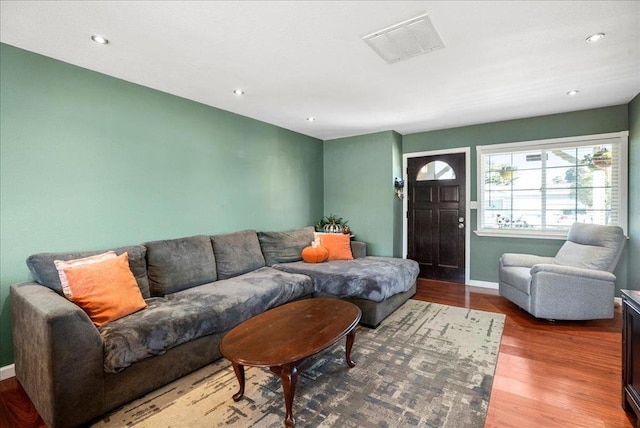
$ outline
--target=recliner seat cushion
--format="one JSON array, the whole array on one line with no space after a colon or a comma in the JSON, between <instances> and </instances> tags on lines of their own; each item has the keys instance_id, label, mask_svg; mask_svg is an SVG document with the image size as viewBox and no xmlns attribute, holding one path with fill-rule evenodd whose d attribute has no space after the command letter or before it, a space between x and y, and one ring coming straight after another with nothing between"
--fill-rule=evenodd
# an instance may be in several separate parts
<instances>
[{"instance_id":1,"label":"recliner seat cushion","mask_svg":"<svg viewBox=\"0 0 640 428\"><path fill-rule=\"evenodd\" d=\"M217 280L216 264L210 237L203 235L189 237L149 242L144 244L147 250L148 275L151 295L160 297L199 285L215 281Z\"/></svg>"},{"instance_id":2,"label":"recliner seat cushion","mask_svg":"<svg viewBox=\"0 0 640 428\"><path fill-rule=\"evenodd\" d=\"M418 263L412 260L387 257L367 257L344 261L333 261L324 263L314 264L299 262L276 264L274 268L287 272L304 274L312 277L317 295L329 295L342 298L350 297L367 299L376 302L380 302L391 296L409 290L416 281L419 271Z\"/></svg>"}]
</instances>

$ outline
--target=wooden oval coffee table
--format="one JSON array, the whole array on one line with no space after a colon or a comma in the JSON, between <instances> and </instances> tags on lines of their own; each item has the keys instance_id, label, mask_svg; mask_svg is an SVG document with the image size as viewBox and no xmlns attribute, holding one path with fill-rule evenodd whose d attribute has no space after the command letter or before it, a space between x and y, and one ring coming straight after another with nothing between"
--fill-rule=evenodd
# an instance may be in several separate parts
<instances>
[{"instance_id":1,"label":"wooden oval coffee table","mask_svg":"<svg viewBox=\"0 0 640 428\"><path fill-rule=\"evenodd\" d=\"M361 310L353 304L335 298L314 298L294 302L269 310L240 324L228 332L223 338L220 344L220 350L223 356L231 361L240 386L239 392L233 395L234 401L239 401L244 395L245 381L244 366L267 367L280 377L284 394L286 414L285 425L290 428L295 425L292 411L292 407L298 375L302 370L301 364L305 359L318 353L335 343L346 335L346 361L349 367L356 366L350 356L355 337L355 329L361 317Z\"/></svg>"}]
</instances>

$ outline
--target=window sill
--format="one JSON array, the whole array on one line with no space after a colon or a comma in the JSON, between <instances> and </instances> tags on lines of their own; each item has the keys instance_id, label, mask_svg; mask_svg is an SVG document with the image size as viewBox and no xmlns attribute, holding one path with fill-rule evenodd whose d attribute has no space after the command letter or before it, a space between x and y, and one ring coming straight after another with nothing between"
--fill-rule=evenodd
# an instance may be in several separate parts
<instances>
[{"instance_id":1,"label":"window sill","mask_svg":"<svg viewBox=\"0 0 640 428\"><path fill-rule=\"evenodd\" d=\"M566 240L568 231L554 232L531 231L498 229L493 230L489 229L482 230L475 230L474 232L477 236L488 237L513 238L542 239Z\"/></svg>"}]
</instances>

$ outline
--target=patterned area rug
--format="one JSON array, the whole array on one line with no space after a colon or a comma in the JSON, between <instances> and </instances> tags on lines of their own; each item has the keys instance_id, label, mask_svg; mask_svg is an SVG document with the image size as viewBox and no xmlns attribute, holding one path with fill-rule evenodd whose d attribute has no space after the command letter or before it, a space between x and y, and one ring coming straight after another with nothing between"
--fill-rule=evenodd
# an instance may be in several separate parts
<instances>
[{"instance_id":1,"label":"patterned area rug","mask_svg":"<svg viewBox=\"0 0 640 428\"><path fill-rule=\"evenodd\" d=\"M358 328L352 355L357 365L350 370L345 361L343 340L311 359L299 378L294 401L293 412L298 427L399 427L413 426L434 427L480 427L484 425L504 322L505 315L410 300L375 329ZM231 425L245 427L284 427L284 402L279 378L266 369L247 368L245 397L236 404L231 397L239 388L229 361L222 359L126 405L104 417L94 427L219 427Z\"/></svg>"}]
</instances>

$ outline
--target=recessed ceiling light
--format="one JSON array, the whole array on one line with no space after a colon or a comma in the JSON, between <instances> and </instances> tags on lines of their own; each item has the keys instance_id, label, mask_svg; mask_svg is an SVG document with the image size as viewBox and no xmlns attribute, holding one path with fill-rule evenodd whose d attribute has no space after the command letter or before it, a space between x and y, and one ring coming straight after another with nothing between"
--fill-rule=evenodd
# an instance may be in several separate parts
<instances>
[{"instance_id":1,"label":"recessed ceiling light","mask_svg":"<svg viewBox=\"0 0 640 428\"><path fill-rule=\"evenodd\" d=\"M234 94L240 96L245 94L244 90L240 89L236 89L232 92L234 92Z\"/></svg>"},{"instance_id":2,"label":"recessed ceiling light","mask_svg":"<svg viewBox=\"0 0 640 428\"><path fill-rule=\"evenodd\" d=\"M605 36L605 34L603 33L597 33L587 37L586 41L590 43L594 43L599 41L602 40Z\"/></svg>"},{"instance_id":3,"label":"recessed ceiling light","mask_svg":"<svg viewBox=\"0 0 640 428\"><path fill-rule=\"evenodd\" d=\"M570 96L573 96L579 93L579 91L577 90L571 90L566 93L566 94Z\"/></svg>"},{"instance_id":4,"label":"recessed ceiling light","mask_svg":"<svg viewBox=\"0 0 640 428\"><path fill-rule=\"evenodd\" d=\"M105 37L97 35L92 35L91 38L93 41L99 44L107 44L110 42Z\"/></svg>"},{"instance_id":5,"label":"recessed ceiling light","mask_svg":"<svg viewBox=\"0 0 640 428\"><path fill-rule=\"evenodd\" d=\"M306 120L310 122L316 121L315 120L315 118L310 116L311 117L307 117Z\"/></svg>"}]
</instances>

